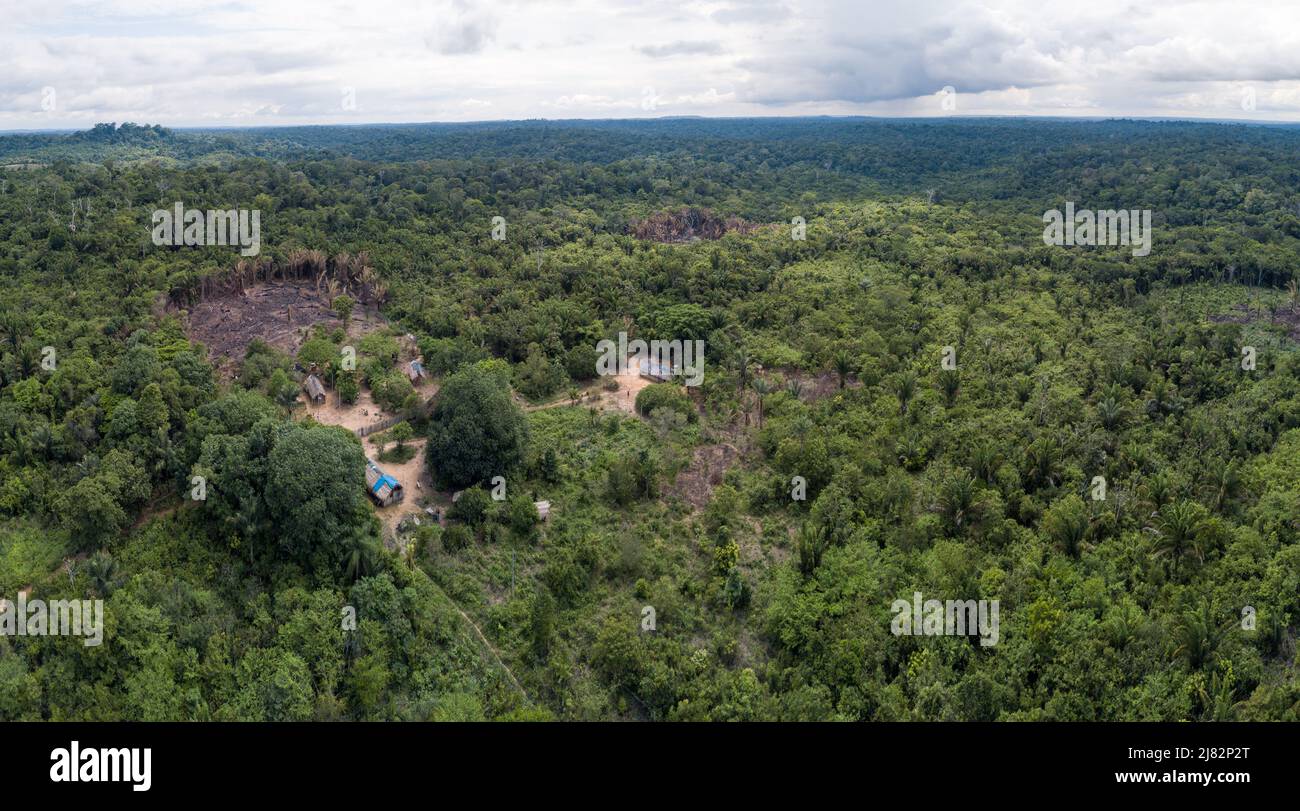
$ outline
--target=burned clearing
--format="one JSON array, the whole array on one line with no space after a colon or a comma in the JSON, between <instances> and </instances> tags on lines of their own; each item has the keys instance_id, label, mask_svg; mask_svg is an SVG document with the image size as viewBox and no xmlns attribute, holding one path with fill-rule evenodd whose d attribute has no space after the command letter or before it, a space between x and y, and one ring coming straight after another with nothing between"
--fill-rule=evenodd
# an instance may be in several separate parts
<instances>
[{"instance_id":1,"label":"burned clearing","mask_svg":"<svg viewBox=\"0 0 1300 811\"><path fill-rule=\"evenodd\" d=\"M1241 325L1247 325L1258 322L1265 323L1284 329L1290 340L1300 342L1300 309L1293 303L1283 307L1261 308L1255 305L1245 304L1236 305L1230 313L1211 314L1208 319L1213 323L1229 323Z\"/></svg>"},{"instance_id":2,"label":"burned clearing","mask_svg":"<svg viewBox=\"0 0 1300 811\"><path fill-rule=\"evenodd\" d=\"M249 344L256 338L293 357L316 325L324 323L332 327L342 327L342 322L330 308L328 300L310 285L298 283L269 282L251 287L242 292L206 299L188 311L182 310L188 336L207 347L210 360L224 379L233 378L246 355ZM353 316L349 332L357 336L371 331L381 323L359 308Z\"/></svg>"},{"instance_id":3,"label":"burned clearing","mask_svg":"<svg viewBox=\"0 0 1300 811\"><path fill-rule=\"evenodd\" d=\"M628 226L629 233L637 239L668 244L680 244L703 240L717 240L729 233L747 235L755 232L764 226L749 222L735 216L722 216L707 208L686 207L679 210L658 212L645 218L631 221Z\"/></svg>"}]
</instances>

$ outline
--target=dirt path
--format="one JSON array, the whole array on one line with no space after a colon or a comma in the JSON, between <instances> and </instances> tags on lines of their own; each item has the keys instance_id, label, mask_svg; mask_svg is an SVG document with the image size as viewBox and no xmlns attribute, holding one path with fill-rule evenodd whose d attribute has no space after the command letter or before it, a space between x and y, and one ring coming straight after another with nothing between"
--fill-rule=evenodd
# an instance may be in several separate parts
<instances>
[{"instance_id":1,"label":"dirt path","mask_svg":"<svg viewBox=\"0 0 1300 811\"><path fill-rule=\"evenodd\" d=\"M471 627L482 643L492 655L495 661L507 675L518 692L524 697L525 701L529 700L527 694L509 667L504 663L497 650L486 637L478 626L444 590L443 593L460 615Z\"/></svg>"}]
</instances>

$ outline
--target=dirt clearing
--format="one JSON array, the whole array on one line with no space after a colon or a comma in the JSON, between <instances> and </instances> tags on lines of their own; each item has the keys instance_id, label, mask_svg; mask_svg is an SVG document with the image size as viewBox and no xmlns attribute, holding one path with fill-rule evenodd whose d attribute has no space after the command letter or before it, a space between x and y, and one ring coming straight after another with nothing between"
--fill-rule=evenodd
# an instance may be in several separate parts
<instances>
[{"instance_id":1,"label":"dirt clearing","mask_svg":"<svg viewBox=\"0 0 1300 811\"><path fill-rule=\"evenodd\" d=\"M638 393L654 381L641 377L635 364L629 358L624 365L625 371L615 376L601 378L579 390L580 398L576 405L597 408L603 411L619 411L630 414L635 414L635 401ZM525 411L534 411L564 406L573 404L566 396L553 402L526 406ZM605 388L606 381L613 379L617 384L617 389L609 390Z\"/></svg>"},{"instance_id":2,"label":"dirt clearing","mask_svg":"<svg viewBox=\"0 0 1300 811\"><path fill-rule=\"evenodd\" d=\"M310 285L298 283L272 282L250 287L238 294L210 298L196 305L185 314L186 330L189 337L207 347L211 361L225 380L236 374L252 340L256 338L291 356L295 355L316 324L325 324L330 327L342 327L342 322L329 308L327 300ZM349 337L357 338L382 326L382 319L357 307L348 330Z\"/></svg>"}]
</instances>

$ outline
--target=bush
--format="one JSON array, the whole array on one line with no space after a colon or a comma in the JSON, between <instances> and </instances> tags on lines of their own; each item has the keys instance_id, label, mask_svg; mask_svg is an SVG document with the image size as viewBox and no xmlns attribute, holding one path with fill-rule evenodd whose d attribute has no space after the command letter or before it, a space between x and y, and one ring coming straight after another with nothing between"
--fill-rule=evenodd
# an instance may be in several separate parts
<instances>
[{"instance_id":1,"label":"bush","mask_svg":"<svg viewBox=\"0 0 1300 811\"><path fill-rule=\"evenodd\" d=\"M509 498L506 510L508 522L512 530L522 539L531 540L535 533L535 528L540 519L538 515L536 506L531 498L523 494L517 494Z\"/></svg>"},{"instance_id":2,"label":"bush","mask_svg":"<svg viewBox=\"0 0 1300 811\"><path fill-rule=\"evenodd\" d=\"M448 553L453 554L468 547L472 539L472 532L463 524L451 524L442 533L442 542L444 550Z\"/></svg>"},{"instance_id":3,"label":"bush","mask_svg":"<svg viewBox=\"0 0 1300 811\"><path fill-rule=\"evenodd\" d=\"M373 332L360 339L358 346L359 351L363 356L376 360L385 370L393 368L400 354L400 347L397 341L393 337L380 332Z\"/></svg>"},{"instance_id":4,"label":"bush","mask_svg":"<svg viewBox=\"0 0 1300 811\"><path fill-rule=\"evenodd\" d=\"M464 366L486 359L488 355L486 351L463 338L435 338L421 341L420 347L425 367L430 374L444 376L452 373Z\"/></svg>"},{"instance_id":5,"label":"bush","mask_svg":"<svg viewBox=\"0 0 1300 811\"><path fill-rule=\"evenodd\" d=\"M403 421L396 424L385 434L385 439L396 443L399 447L403 445L414 437L414 431L408 422Z\"/></svg>"},{"instance_id":6,"label":"bush","mask_svg":"<svg viewBox=\"0 0 1300 811\"><path fill-rule=\"evenodd\" d=\"M288 357L273 347L259 339L253 339L248 346L239 377L240 384L249 389L261 388L278 368L287 371L292 367Z\"/></svg>"},{"instance_id":7,"label":"bush","mask_svg":"<svg viewBox=\"0 0 1300 811\"><path fill-rule=\"evenodd\" d=\"M596 376L596 365L600 354L592 344L579 344L569 349L565 356L564 363L565 369L571 380L578 381L593 380Z\"/></svg>"},{"instance_id":8,"label":"bush","mask_svg":"<svg viewBox=\"0 0 1300 811\"><path fill-rule=\"evenodd\" d=\"M408 461L416 455L417 449L411 446L396 445L380 452L378 456L379 461L397 464L402 464Z\"/></svg>"},{"instance_id":9,"label":"bush","mask_svg":"<svg viewBox=\"0 0 1300 811\"><path fill-rule=\"evenodd\" d=\"M652 498L657 494L656 481L658 465L647 450L642 450L635 454L621 457L610 467L608 474L608 488L611 499L617 504L625 505L641 498Z\"/></svg>"},{"instance_id":10,"label":"bush","mask_svg":"<svg viewBox=\"0 0 1300 811\"><path fill-rule=\"evenodd\" d=\"M381 377L372 388L372 393L376 402L388 410L395 412L401 409L409 396L415 393L413 387L406 375L397 372L392 372Z\"/></svg>"},{"instance_id":11,"label":"bush","mask_svg":"<svg viewBox=\"0 0 1300 811\"><path fill-rule=\"evenodd\" d=\"M414 534L418 552L422 557L432 553L434 544L438 543L444 534L441 528L435 523L423 523L415 529Z\"/></svg>"},{"instance_id":12,"label":"bush","mask_svg":"<svg viewBox=\"0 0 1300 811\"><path fill-rule=\"evenodd\" d=\"M643 416L648 416L655 410L661 408L667 408L684 416L691 420L696 419L696 413L689 398L680 386L670 383L649 384L637 394L635 405L637 412Z\"/></svg>"},{"instance_id":13,"label":"bush","mask_svg":"<svg viewBox=\"0 0 1300 811\"><path fill-rule=\"evenodd\" d=\"M285 370L277 369L271 373L266 385L266 392L272 400L285 407L291 406L298 398L299 385L293 381Z\"/></svg>"},{"instance_id":14,"label":"bush","mask_svg":"<svg viewBox=\"0 0 1300 811\"><path fill-rule=\"evenodd\" d=\"M538 400L551 394L567 381L564 369L550 359L537 344L531 344L528 355L524 362L516 367L515 376L515 385L522 394L532 400Z\"/></svg>"},{"instance_id":15,"label":"bush","mask_svg":"<svg viewBox=\"0 0 1300 811\"><path fill-rule=\"evenodd\" d=\"M463 491L449 512L449 517L462 521L471 526L478 527L485 521L491 504L490 497L485 490L475 487Z\"/></svg>"},{"instance_id":16,"label":"bush","mask_svg":"<svg viewBox=\"0 0 1300 811\"><path fill-rule=\"evenodd\" d=\"M336 388L341 402L348 404L354 404L359 396L360 388L356 378L355 372L346 372L340 372L336 380Z\"/></svg>"},{"instance_id":17,"label":"bush","mask_svg":"<svg viewBox=\"0 0 1300 811\"><path fill-rule=\"evenodd\" d=\"M313 337L301 346L297 355L297 362L306 370L311 370L314 366L319 371L323 371L329 368L332 363L339 358L339 351L338 347L326 339L319 337Z\"/></svg>"}]
</instances>

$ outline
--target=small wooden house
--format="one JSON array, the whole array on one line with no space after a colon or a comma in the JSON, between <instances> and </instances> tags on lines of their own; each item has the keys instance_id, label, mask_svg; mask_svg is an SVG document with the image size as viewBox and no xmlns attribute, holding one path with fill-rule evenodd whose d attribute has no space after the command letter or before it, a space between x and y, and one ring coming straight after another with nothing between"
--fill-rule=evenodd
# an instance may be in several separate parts
<instances>
[{"instance_id":1,"label":"small wooden house","mask_svg":"<svg viewBox=\"0 0 1300 811\"><path fill-rule=\"evenodd\" d=\"M413 360L408 364L407 371L408 378L413 385L419 385L420 381L426 377L426 372L420 360Z\"/></svg>"},{"instance_id":2,"label":"small wooden house","mask_svg":"<svg viewBox=\"0 0 1300 811\"><path fill-rule=\"evenodd\" d=\"M404 496L404 488L397 480L386 474L372 460L367 459L366 479L368 495L380 506L388 506L403 500Z\"/></svg>"},{"instance_id":3,"label":"small wooden house","mask_svg":"<svg viewBox=\"0 0 1300 811\"><path fill-rule=\"evenodd\" d=\"M325 390L320 380L315 374L308 375L304 383L304 388L311 402L317 404L324 404L326 397Z\"/></svg>"},{"instance_id":4,"label":"small wooden house","mask_svg":"<svg viewBox=\"0 0 1300 811\"><path fill-rule=\"evenodd\" d=\"M548 519L550 510L550 501L538 501L534 503L540 520L545 521Z\"/></svg>"}]
</instances>

